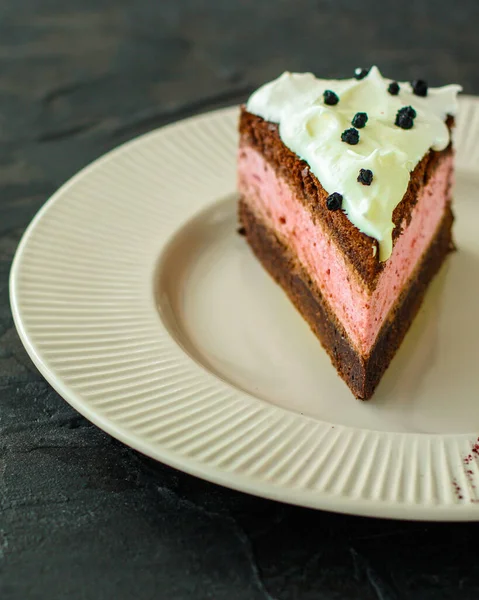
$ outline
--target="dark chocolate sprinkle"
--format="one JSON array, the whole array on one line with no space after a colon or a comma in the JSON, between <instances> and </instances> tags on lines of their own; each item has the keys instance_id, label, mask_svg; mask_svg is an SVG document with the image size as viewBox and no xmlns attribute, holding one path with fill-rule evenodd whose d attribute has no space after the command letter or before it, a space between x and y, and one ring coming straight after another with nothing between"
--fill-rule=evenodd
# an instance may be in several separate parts
<instances>
[{"instance_id":1,"label":"dark chocolate sprinkle","mask_svg":"<svg viewBox=\"0 0 479 600\"><path fill-rule=\"evenodd\" d=\"M367 186L371 185L371 183L373 179L373 174L371 170L367 169L363 169L361 168L358 175L357 180L360 183Z\"/></svg>"},{"instance_id":2,"label":"dark chocolate sprinkle","mask_svg":"<svg viewBox=\"0 0 479 600\"><path fill-rule=\"evenodd\" d=\"M351 145L355 145L358 144L360 136L359 137L359 132L354 128L350 128L346 130L341 134L341 140Z\"/></svg>"},{"instance_id":3,"label":"dark chocolate sprinkle","mask_svg":"<svg viewBox=\"0 0 479 600\"><path fill-rule=\"evenodd\" d=\"M325 90L323 94L324 102L325 104L330 105L335 105L339 102L339 98L336 93L330 90Z\"/></svg>"},{"instance_id":4,"label":"dark chocolate sprinkle","mask_svg":"<svg viewBox=\"0 0 479 600\"><path fill-rule=\"evenodd\" d=\"M398 111L395 121L395 125L402 128L403 129L410 129L412 128L414 123L414 119L412 117L405 113Z\"/></svg>"},{"instance_id":5,"label":"dark chocolate sprinkle","mask_svg":"<svg viewBox=\"0 0 479 600\"><path fill-rule=\"evenodd\" d=\"M359 112L357 113L356 113L351 122L354 127L359 128L363 128L366 124L368 120L368 116L367 113L363 112Z\"/></svg>"},{"instance_id":6,"label":"dark chocolate sprinkle","mask_svg":"<svg viewBox=\"0 0 479 600\"><path fill-rule=\"evenodd\" d=\"M339 193L338 192L334 192L328 196L326 200L326 204L328 209L332 211L335 211L340 209L342 205L343 196Z\"/></svg>"},{"instance_id":7,"label":"dark chocolate sprinkle","mask_svg":"<svg viewBox=\"0 0 479 600\"><path fill-rule=\"evenodd\" d=\"M399 84L395 81L394 81L390 83L388 87L388 92L392 95L398 95L400 88Z\"/></svg>"},{"instance_id":8,"label":"dark chocolate sprinkle","mask_svg":"<svg viewBox=\"0 0 479 600\"><path fill-rule=\"evenodd\" d=\"M356 68L354 73L354 77L358 80L360 80L366 77L368 74L370 70L371 69L361 68Z\"/></svg>"},{"instance_id":9,"label":"dark chocolate sprinkle","mask_svg":"<svg viewBox=\"0 0 479 600\"><path fill-rule=\"evenodd\" d=\"M411 82L412 90L413 88L413 93L418 96L424 97L427 96L428 90L428 86L426 81L422 80L418 79L420 80L415 80Z\"/></svg>"}]
</instances>

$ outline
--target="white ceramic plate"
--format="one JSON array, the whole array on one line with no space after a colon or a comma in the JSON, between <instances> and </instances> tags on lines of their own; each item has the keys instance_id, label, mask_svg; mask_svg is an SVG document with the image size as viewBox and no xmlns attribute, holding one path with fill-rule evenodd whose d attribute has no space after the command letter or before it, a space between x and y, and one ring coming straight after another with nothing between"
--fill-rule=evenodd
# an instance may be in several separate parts
<instances>
[{"instance_id":1,"label":"white ceramic plate","mask_svg":"<svg viewBox=\"0 0 479 600\"><path fill-rule=\"evenodd\" d=\"M474 520L479 518L479 462L472 450L479 434L479 320L476 308L479 291L479 149L479 100L465 97L457 129L456 235L459 251L450 258L431 288L419 316L369 404L354 399L305 323L253 257L244 240L236 232L235 164L237 108L217 111L168 126L122 146L79 173L50 199L28 228L15 257L11 279L11 300L16 326L33 361L53 387L83 415L121 441L154 458L192 474L249 493L306 506L356 514L430 520Z\"/></svg>"}]
</instances>

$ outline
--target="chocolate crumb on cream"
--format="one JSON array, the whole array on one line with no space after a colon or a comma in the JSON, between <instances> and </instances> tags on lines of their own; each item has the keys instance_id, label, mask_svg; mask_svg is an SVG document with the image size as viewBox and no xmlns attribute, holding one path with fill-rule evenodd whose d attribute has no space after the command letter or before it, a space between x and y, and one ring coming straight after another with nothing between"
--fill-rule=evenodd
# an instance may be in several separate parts
<instances>
[{"instance_id":1,"label":"chocolate crumb on cream","mask_svg":"<svg viewBox=\"0 0 479 600\"><path fill-rule=\"evenodd\" d=\"M394 81L390 83L388 87L388 92L392 95L398 95L400 90L400 88L399 84L395 81Z\"/></svg>"},{"instance_id":2,"label":"chocolate crumb on cream","mask_svg":"<svg viewBox=\"0 0 479 600\"><path fill-rule=\"evenodd\" d=\"M355 79L360 80L365 78L369 73L370 69L362 68L359 67L355 69L354 75Z\"/></svg>"},{"instance_id":3,"label":"chocolate crumb on cream","mask_svg":"<svg viewBox=\"0 0 479 600\"><path fill-rule=\"evenodd\" d=\"M357 112L350 123L356 128L363 128L367 125L368 117L367 113L363 112Z\"/></svg>"},{"instance_id":4,"label":"chocolate crumb on cream","mask_svg":"<svg viewBox=\"0 0 479 600\"><path fill-rule=\"evenodd\" d=\"M420 80L415 80L411 82L411 86L415 95L423 97L426 97L428 93L428 87L427 83L423 80L419 79Z\"/></svg>"},{"instance_id":5,"label":"chocolate crumb on cream","mask_svg":"<svg viewBox=\"0 0 479 600\"><path fill-rule=\"evenodd\" d=\"M342 199L343 201L342 195L336 192L334 192L328 196L326 200L326 203L328 210L333 211L339 210L341 208L342 204Z\"/></svg>"},{"instance_id":6,"label":"chocolate crumb on cream","mask_svg":"<svg viewBox=\"0 0 479 600\"><path fill-rule=\"evenodd\" d=\"M410 129L413 127L414 123L414 119L405 113L401 113L400 110L396 116L395 123L395 125L403 129Z\"/></svg>"},{"instance_id":7,"label":"chocolate crumb on cream","mask_svg":"<svg viewBox=\"0 0 479 600\"><path fill-rule=\"evenodd\" d=\"M359 132L354 128L350 128L346 130L341 134L341 139L342 141L351 145L355 145L359 143L360 135L359 137Z\"/></svg>"},{"instance_id":8,"label":"chocolate crumb on cream","mask_svg":"<svg viewBox=\"0 0 479 600\"><path fill-rule=\"evenodd\" d=\"M326 105L330 105L332 106L338 104L339 100L339 98L336 93L331 90L325 90L323 94L324 102Z\"/></svg>"},{"instance_id":9,"label":"chocolate crumb on cream","mask_svg":"<svg viewBox=\"0 0 479 600\"><path fill-rule=\"evenodd\" d=\"M360 183L367 186L371 185L371 184L373 180L373 174L371 170L361 168L358 175L357 180Z\"/></svg>"}]
</instances>

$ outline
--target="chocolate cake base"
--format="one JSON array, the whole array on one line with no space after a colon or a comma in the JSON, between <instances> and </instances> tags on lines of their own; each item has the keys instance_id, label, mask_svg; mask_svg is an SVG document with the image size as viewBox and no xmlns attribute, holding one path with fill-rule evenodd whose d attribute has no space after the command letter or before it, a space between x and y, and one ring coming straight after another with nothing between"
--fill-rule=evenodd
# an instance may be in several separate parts
<instances>
[{"instance_id":1,"label":"chocolate cake base","mask_svg":"<svg viewBox=\"0 0 479 600\"><path fill-rule=\"evenodd\" d=\"M359 354L352 345L343 327L337 320L328 303L289 250L276 236L250 209L245 200L241 199L239 205L239 220L246 234L246 238L254 253L273 278L283 289L319 339L329 355L334 366L357 398L365 400L370 398L401 343L420 307L429 283L437 272L449 251L454 249L451 232L453 216L449 205L432 241L421 262L417 267L407 287L403 291L383 326L369 356L365 357Z\"/></svg>"}]
</instances>

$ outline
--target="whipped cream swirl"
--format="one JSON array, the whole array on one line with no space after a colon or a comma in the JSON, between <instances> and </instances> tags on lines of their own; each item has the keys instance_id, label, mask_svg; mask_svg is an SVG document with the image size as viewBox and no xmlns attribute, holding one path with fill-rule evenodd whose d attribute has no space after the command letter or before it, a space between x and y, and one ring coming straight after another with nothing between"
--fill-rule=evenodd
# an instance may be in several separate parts
<instances>
[{"instance_id":1,"label":"whipped cream swirl","mask_svg":"<svg viewBox=\"0 0 479 600\"><path fill-rule=\"evenodd\" d=\"M450 133L445 121L449 115L453 116L458 112L457 94L462 90L461 86L453 84L437 88L429 88L426 97L415 95L409 83L399 82L400 89L397 95L390 94L387 89L392 80L383 77L377 67L372 67L364 79L322 80L309 73L301 74L286 72L275 80L260 87L247 101L247 111L279 125L279 134L284 144L305 161L328 193L338 192L343 195L342 207L351 222L362 232L376 239L379 244L379 257L381 261L387 260L392 252L393 211L402 199L408 187L411 172L430 149L441 151L450 143ZM359 129L359 143L351 145L340 140L342 132L352 127L351 122L357 112L366 112L368 117L366 125ZM417 112L412 129L403 129L395 125L396 114L400 108L411 105ZM374 178L371 185L363 185L356 180L361 169L371 170ZM323 93L330 89L340 98L336 105L325 105Z\"/></svg>"}]
</instances>

